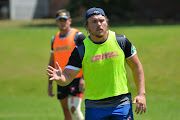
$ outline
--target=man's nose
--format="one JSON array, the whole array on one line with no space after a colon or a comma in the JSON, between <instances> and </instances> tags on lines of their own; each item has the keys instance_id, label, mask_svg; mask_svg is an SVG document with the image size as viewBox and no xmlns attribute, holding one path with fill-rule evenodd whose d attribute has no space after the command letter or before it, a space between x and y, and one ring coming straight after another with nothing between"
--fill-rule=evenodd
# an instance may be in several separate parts
<instances>
[{"instance_id":1,"label":"man's nose","mask_svg":"<svg viewBox=\"0 0 180 120\"><path fill-rule=\"evenodd\" d=\"M101 22L99 21L98 20L97 25L101 25Z\"/></svg>"}]
</instances>

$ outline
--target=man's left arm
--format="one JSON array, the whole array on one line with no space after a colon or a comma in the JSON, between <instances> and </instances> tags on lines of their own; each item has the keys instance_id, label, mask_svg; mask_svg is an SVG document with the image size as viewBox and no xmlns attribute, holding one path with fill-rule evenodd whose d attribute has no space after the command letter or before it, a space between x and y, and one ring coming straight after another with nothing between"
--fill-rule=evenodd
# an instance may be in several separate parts
<instances>
[{"instance_id":1,"label":"man's left arm","mask_svg":"<svg viewBox=\"0 0 180 120\"><path fill-rule=\"evenodd\" d=\"M145 90L145 82L143 68L141 63L137 55L137 52L135 55L131 57L126 59L126 61L129 67L131 68L134 80L138 91L138 95L134 98L133 103L133 104L137 103L136 109L135 111L138 115L138 113L142 114L144 112L145 114L146 110L146 105Z\"/></svg>"}]
</instances>

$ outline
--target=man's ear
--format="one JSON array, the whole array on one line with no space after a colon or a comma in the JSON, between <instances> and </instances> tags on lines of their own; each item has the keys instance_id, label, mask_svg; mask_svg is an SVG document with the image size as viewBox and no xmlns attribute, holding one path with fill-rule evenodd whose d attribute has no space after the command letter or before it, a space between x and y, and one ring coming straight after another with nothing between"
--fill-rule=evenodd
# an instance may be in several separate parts
<instances>
[{"instance_id":1,"label":"man's ear","mask_svg":"<svg viewBox=\"0 0 180 120\"><path fill-rule=\"evenodd\" d=\"M72 19L70 17L69 21L71 25L72 22Z\"/></svg>"},{"instance_id":2,"label":"man's ear","mask_svg":"<svg viewBox=\"0 0 180 120\"><path fill-rule=\"evenodd\" d=\"M58 21L56 18L56 23L57 25Z\"/></svg>"},{"instance_id":3,"label":"man's ear","mask_svg":"<svg viewBox=\"0 0 180 120\"><path fill-rule=\"evenodd\" d=\"M89 30L89 29L88 25L85 26L86 30L90 31Z\"/></svg>"}]
</instances>

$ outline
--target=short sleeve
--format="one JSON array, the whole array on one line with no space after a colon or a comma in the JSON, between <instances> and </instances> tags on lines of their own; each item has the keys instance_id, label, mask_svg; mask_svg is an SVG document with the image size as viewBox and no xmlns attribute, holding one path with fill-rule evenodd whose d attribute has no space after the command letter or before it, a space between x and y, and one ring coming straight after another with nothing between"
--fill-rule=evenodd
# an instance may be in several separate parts
<instances>
[{"instance_id":1,"label":"short sleeve","mask_svg":"<svg viewBox=\"0 0 180 120\"><path fill-rule=\"evenodd\" d=\"M79 68L82 68L82 61L80 57L79 53L76 47L75 47L72 53L71 54L71 55L68 62L67 66L71 66Z\"/></svg>"},{"instance_id":2,"label":"short sleeve","mask_svg":"<svg viewBox=\"0 0 180 120\"><path fill-rule=\"evenodd\" d=\"M125 58L130 58L134 56L137 52L135 47L126 37L125 41L126 39L126 44L124 54L125 52Z\"/></svg>"},{"instance_id":3,"label":"short sleeve","mask_svg":"<svg viewBox=\"0 0 180 120\"><path fill-rule=\"evenodd\" d=\"M76 45L79 46L86 37L85 36L82 32L77 32L75 35L75 36L74 40Z\"/></svg>"},{"instance_id":4,"label":"short sleeve","mask_svg":"<svg viewBox=\"0 0 180 120\"><path fill-rule=\"evenodd\" d=\"M117 42L118 43L120 47L123 51L125 55L125 58L129 58L133 56L137 53L136 50L135 46L127 39L125 35L116 34L116 38Z\"/></svg>"}]
</instances>

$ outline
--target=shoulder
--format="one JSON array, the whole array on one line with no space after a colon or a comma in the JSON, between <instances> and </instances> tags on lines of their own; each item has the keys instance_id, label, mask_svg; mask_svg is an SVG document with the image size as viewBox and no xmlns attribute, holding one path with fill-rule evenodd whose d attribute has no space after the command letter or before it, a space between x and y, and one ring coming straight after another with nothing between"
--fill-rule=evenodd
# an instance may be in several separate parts
<instances>
[{"instance_id":1,"label":"shoulder","mask_svg":"<svg viewBox=\"0 0 180 120\"><path fill-rule=\"evenodd\" d=\"M74 40L77 46L79 46L86 37L85 36L82 32L76 32Z\"/></svg>"},{"instance_id":2,"label":"shoulder","mask_svg":"<svg viewBox=\"0 0 180 120\"><path fill-rule=\"evenodd\" d=\"M118 42L125 42L127 39L125 35L123 35L115 33L116 39Z\"/></svg>"},{"instance_id":3,"label":"shoulder","mask_svg":"<svg viewBox=\"0 0 180 120\"><path fill-rule=\"evenodd\" d=\"M85 36L82 32L78 31L77 31L75 35L75 36L79 37L80 36L85 37Z\"/></svg>"},{"instance_id":4,"label":"shoulder","mask_svg":"<svg viewBox=\"0 0 180 120\"><path fill-rule=\"evenodd\" d=\"M52 36L51 40L54 41L56 37L56 35Z\"/></svg>"},{"instance_id":5,"label":"shoulder","mask_svg":"<svg viewBox=\"0 0 180 120\"><path fill-rule=\"evenodd\" d=\"M52 36L51 41L51 48L53 51L53 47L54 41L56 37L57 36Z\"/></svg>"},{"instance_id":6,"label":"shoulder","mask_svg":"<svg viewBox=\"0 0 180 120\"><path fill-rule=\"evenodd\" d=\"M117 42L118 43L120 47L123 51L125 55L125 58L129 58L133 56L137 53L135 46L129 41L125 35L116 34L116 38Z\"/></svg>"},{"instance_id":7,"label":"shoulder","mask_svg":"<svg viewBox=\"0 0 180 120\"><path fill-rule=\"evenodd\" d=\"M124 35L123 35L115 33L116 37L120 38L124 38L126 36Z\"/></svg>"},{"instance_id":8,"label":"shoulder","mask_svg":"<svg viewBox=\"0 0 180 120\"><path fill-rule=\"evenodd\" d=\"M54 36L52 36L51 40L51 44L52 46L56 37L56 35Z\"/></svg>"},{"instance_id":9,"label":"shoulder","mask_svg":"<svg viewBox=\"0 0 180 120\"><path fill-rule=\"evenodd\" d=\"M116 38L117 42L123 51L124 51L124 50L126 46L126 44L128 40L125 35L123 35L115 33Z\"/></svg>"}]
</instances>

